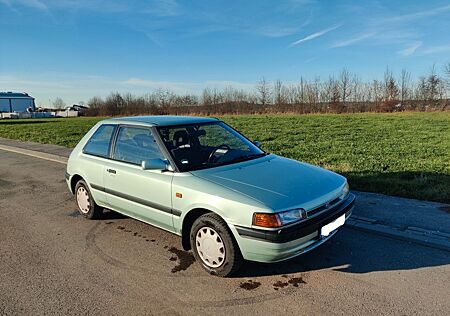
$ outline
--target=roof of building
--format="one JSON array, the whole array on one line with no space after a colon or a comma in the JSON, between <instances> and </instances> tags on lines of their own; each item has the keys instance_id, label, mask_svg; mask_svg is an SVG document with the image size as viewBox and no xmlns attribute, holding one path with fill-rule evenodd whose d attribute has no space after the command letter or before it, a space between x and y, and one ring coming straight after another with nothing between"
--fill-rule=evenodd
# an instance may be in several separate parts
<instances>
[{"instance_id":1,"label":"roof of building","mask_svg":"<svg viewBox=\"0 0 450 316\"><path fill-rule=\"evenodd\" d=\"M200 117L188 116L135 116L133 117L126 117L109 119L105 121L117 123L139 123L147 125L158 126L162 126L181 125L188 124L203 123L216 122L219 120L215 118Z\"/></svg>"},{"instance_id":2,"label":"roof of building","mask_svg":"<svg viewBox=\"0 0 450 316\"><path fill-rule=\"evenodd\" d=\"M10 92L0 92L0 98L18 98L35 99L26 93Z\"/></svg>"}]
</instances>

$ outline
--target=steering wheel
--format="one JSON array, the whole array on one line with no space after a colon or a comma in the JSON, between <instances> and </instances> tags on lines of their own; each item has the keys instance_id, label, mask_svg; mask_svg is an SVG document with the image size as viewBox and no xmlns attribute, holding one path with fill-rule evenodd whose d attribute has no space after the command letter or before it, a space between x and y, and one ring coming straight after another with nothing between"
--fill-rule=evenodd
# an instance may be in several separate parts
<instances>
[{"instance_id":1,"label":"steering wheel","mask_svg":"<svg viewBox=\"0 0 450 316\"><path fill-rule=\"evenodd\" d=\"M211 161L215 154L219 149L225 149L230 150L230 146L226 144L222 144L218 146L212 150L211 154L210 154L208 159L208 163L209 163L213 162Z\"/></svg>"}]
</instances>

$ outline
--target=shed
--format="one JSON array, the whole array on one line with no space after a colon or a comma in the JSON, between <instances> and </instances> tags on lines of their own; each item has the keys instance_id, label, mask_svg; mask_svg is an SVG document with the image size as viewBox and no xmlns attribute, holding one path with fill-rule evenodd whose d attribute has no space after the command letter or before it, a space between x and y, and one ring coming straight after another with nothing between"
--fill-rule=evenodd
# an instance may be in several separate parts
<instances>
[{"instance_id":1,"label":"shed","mask_svg":"<svg viewBox=\"0 0 450 316\"><path fill-rule=\"evenodd\" d=\"M0 112L27 112L28 110L35 111L35 99L26 93L10 92L0 92Z\"/></svg>"}]
</instances>

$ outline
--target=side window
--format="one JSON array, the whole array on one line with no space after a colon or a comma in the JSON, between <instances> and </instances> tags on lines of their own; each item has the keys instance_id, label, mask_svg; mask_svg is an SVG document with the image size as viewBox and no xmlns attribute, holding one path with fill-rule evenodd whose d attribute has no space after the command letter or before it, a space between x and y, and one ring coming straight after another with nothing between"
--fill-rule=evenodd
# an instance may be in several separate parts
<instances>
[{"instance_id":1,"label":"side window","mask_svg":"<svg viewBox=\"0 0 450 316\"><path fill-rule=\"evenodd\" d=\"M151 130L147 128L131 127L121 127L119 130L114 149L113 159L140 165L145 160L158 158L163 159L164 158L154 138L151 133Z\"/></svg>"},{"instance_id":2,"label":"side window","mask_svg":"<svg viewBox=\"0 0 450 316\"><path fill-rule=\"evenodd\" d=\"M89 154L102 157L108 157L110 149L111 144L111 140L115 129L115 125L101 125L95 132L84 147L83 152Z\"/></svg>"}]
</instances>

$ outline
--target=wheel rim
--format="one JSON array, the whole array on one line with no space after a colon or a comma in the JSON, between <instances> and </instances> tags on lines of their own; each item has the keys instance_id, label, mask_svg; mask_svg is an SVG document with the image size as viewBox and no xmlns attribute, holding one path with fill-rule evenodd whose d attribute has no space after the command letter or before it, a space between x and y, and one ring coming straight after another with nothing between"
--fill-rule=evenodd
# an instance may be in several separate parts
<instances>
[{"instance_id":1,"label":"wheel rim","mask_svg":"<svg viewBox=\"0 0 450 316\"><path fill-rule=\"evenodd\" d=\"M225 247L222 239L220 235L213 229L209 227L203 227L199 229L196 235L196 248L199 255L204 264L212 268L216 268L222 265L224 261L225 257Z\"/></svg>"},{"instance_id":2,"label":"wheel rim","mask_svg":"<svg viewBox=\"0 0 450 316\"><path fill-rule=\"evenodd\" d=\"M78 206L81 212L85 214L89 212L90 208L90 204L89 197L87 190L83 187L82 186L78 188L77 193L77 200Z\"/></svg>"}]
</instances>

